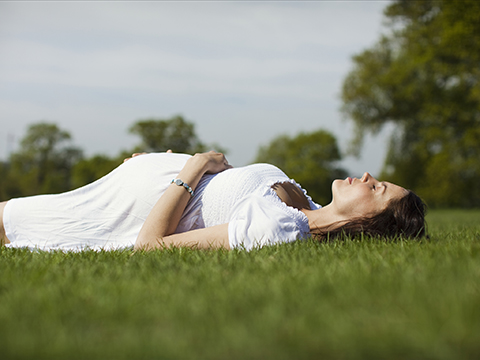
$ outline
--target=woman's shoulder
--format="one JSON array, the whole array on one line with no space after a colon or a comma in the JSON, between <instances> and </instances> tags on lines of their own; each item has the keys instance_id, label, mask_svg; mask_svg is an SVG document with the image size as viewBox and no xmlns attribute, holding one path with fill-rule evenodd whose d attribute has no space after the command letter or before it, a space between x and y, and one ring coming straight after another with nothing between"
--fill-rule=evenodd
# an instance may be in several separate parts
<instances>
[{"instance_id":1,"label":"woman's shoulder","mask_svg":"<svg viewBox=\"0 0 480 360\"><path fill-rule=\"evenodd\" d=\"M269 244L294 241L307 236L309 232L308 218L300 211L286 205L277 198L265 196L261 196L258 194L251 194L240 201L231 211L229 222L229 232L230 244L232 248L242 246L248 249Z\"/></svg>"}]
</instances>

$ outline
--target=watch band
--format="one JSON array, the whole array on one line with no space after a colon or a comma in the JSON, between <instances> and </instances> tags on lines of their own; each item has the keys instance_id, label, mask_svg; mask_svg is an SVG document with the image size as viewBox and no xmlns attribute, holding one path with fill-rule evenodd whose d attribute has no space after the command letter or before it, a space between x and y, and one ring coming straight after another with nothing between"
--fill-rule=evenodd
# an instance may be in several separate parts
<instances>
[{"instance_id":1,"label":"watch band","mask_svg":"<svg viewBox=\"0 0 480 360\"><path fill-rule=\"evenodd\" d=\"M171 183L173 183L177 185L178 186L183 186L191 196L192 198L194 195L194 191L188 184L184 182L180 179L172 179Z\"/></svg>"}]
</instances>

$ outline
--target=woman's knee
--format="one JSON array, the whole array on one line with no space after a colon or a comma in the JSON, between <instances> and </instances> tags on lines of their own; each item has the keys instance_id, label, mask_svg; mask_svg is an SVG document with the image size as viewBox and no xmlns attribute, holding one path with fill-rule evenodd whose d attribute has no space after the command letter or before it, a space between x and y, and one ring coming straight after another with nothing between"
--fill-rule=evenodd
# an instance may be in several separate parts
<instances>
[{"instance_id":1,"label":"woman's knee","mask_svg":"<svg viewBox=\"0 0 480 360\"><path fill-rule=\"evenodd\" d=\"M9 239L6 236L3 220L3 217L4 209L7 203L7 201L3 202L0 202L0 246L10 243Z\"/></svg>"}]
</instances>

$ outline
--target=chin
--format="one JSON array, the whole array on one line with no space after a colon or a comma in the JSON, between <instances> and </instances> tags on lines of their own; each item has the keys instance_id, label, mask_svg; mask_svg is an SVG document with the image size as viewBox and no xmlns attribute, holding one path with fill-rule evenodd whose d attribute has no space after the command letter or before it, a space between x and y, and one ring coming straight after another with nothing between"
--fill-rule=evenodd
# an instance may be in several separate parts
<instances>
[{"instance_id":1,"label":"chin","mask_svg":"<svg viewBox=\"0 0 480 360\"><path fill-rule=\"evenodd\" d=\"M342 186L340 185L344 184L345 180L339 179L337 179L333 181L332 184L332 188L338 186Z\"/></svg>"},{"instance_id":2,"label":"chin","mask_svg":"<svg viewBox=\"0 0 480 360\"><path fill-rule=\"evenodd\" d=\"M337 179L332 182L331 191L332 189L332 196L335 192L337 187L341 185L342 184L342 180L338 179Z\"/></svg>"}]
</instances>

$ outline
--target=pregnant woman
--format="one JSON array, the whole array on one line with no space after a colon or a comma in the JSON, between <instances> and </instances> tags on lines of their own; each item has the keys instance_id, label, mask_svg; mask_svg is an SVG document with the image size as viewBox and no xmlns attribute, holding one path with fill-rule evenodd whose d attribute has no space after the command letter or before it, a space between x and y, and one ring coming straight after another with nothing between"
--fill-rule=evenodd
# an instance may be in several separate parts
<instances>
[{"instance_id":1,"label":"pregnant woman","mask_svg":"<svg viewBox=\"0 0 480 360\"><path fill-rule=\"evenodd\" d=\"M425 205L414 193L392 183L378 181L366 172L361 179L350 178L334 181L332 185L332 202L323 207L315 203L298 184L273 165L257 164L236 168L229 165L223 154L212 152L193 155L157 153L135 156L102 178L88 185L66 193L19 198L0 203L0 218L4 220L0 229L0 235L7 247L23 247L45 250L119 249L123 248L152 249L173 246L186 246L202 248L242 248L246 250L272 244L300 240L310 236L322 239L335 237L342 233L351 234L364 233L370 235L419 237L425 234Z\"/></svg>"}]
</instances>

